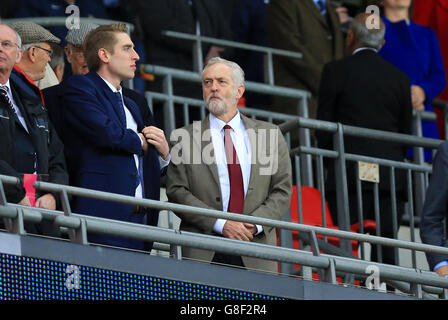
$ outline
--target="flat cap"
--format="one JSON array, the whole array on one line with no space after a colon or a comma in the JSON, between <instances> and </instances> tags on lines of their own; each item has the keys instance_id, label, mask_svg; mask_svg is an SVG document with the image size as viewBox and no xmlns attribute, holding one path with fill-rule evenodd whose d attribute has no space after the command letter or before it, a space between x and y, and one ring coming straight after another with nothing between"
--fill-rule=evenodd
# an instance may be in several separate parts
<instances>
[{"instance_id":1,"label":"flat cap","mask_svg":"<svg viewBox=\"0 0 448 320\"><path fill-rule=\"evenodd\" d=\"M59 44L61 40L55 36L49 31L41 26L33 22L29 21L18 21L10 25L20 36L23 44L27 44L45 42L54 43Z\"/></svg>"},{"instance_id":2,"label":"flat cap","mask_svg":"<svg viewBox=\"0 0 448 320\"><path fill-rule=\"evenodd\" d=\"M75 46L82 46L84 40L87 34L91 31L97 28L99 25L91 23L80 23L79 28L70 29L67 34L66 39L65 37L66 42Z\"/></svg>"}]
</instances>

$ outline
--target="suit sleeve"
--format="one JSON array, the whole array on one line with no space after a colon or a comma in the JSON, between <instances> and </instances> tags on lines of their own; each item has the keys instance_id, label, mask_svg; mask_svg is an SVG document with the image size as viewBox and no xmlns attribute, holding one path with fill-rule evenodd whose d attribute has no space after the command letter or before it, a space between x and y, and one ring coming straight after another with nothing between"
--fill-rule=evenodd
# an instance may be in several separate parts
<instances>
[{"instance_id":1,"label":"suit sleeve","mask_svg":"<svg viewBox=\"0 0 448 320\"><path fill-rule=\"evenodd\" d=\"M337 122L336 115L336 103L337 93L336 84L332 70L331 66L328 64L324 66L320 84L318 96L318 100L317 119L322 121ZM316 139L317 137L319 147L324 148L332 148L332 136L330 133L320 130L316 130Z\"/></svg>"},{"instance_id":2,"label":"suit sleeve","mask_svg":"<svg viewBox=\"0 0 448 320\"><path fill-rule=\"evenodd\" d=\"M64 97L64 117L67 124L78 134L91 143L101 148L107 149L116 152L126 152L141 155L143 154L142 143L140 138L134 131L124 128L112 121L105 110L110 106L110 102L102 100L93 83L85 77L76 75L68 79Z\"/></svg>"},{"instance_id":3,"label":"suit sleeve","mask_svg":"<svg viewBox=\"0 0 448 320\"><path fill-rule=\"evenodd\" d=\"M446 246L446 241L444 233L444 220L447 216L448 202L448 185L446 182L448 178L448 143L444 142L439 148L433 164L433 172L427 191L421 218L420 231L421 238L423 243L438 246ZM448 260L448 256L444 255L427 253L426 255L431 269L441 261Z\"/></svg>"},{"instance_id":4,"label":"suit sleeve","mask_svg":"<svg viewBox=\"0 0 448 320\"><path fill-rule=\"evenodd\" d=\"M438 96L444 89L446 85L446 81L445 74L441 52L439 42L436 35L434 31L428 29L428 37L430 40L430 51L429 68L428 72L422 80L418 83L415 84L418 85L425 91L426 97L426 102L430 102Z\"/></svg>"},{"instance_id":5,"label":"suit sleeve","mask_svg":"<svg viewBox=\"0 0 448 320\"><path fill-rule=\"evenodd\" d=\"M273 168L268 195L264 202L252 212L249 214L256 217L277 220L281 220L288 209L290 205L292 190L292 172L290 156L284 137L277 127L277 149L278 151L277 156L278 162Z\"/></svg>"}]
</instances>

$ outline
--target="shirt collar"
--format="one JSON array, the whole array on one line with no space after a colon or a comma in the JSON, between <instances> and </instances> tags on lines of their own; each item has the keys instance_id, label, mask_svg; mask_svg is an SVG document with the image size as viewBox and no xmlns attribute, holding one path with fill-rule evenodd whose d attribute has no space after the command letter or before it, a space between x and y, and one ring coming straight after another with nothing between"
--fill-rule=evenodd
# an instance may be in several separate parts
<instances>
[{"instance_id":1,"label":"shirt collar","mask_svg":"<svg viewBox=\"0 0 448 320\"><path fill-rule=\"evenodd\" d=\"M239 130L242 124L242 121L239 110L236 115L232 118L232 120L227 123L226 123L220 119L216 117L211 113L209 115L210 124L210 128L216 130L221 131L224 127L227 124L235 131Z\"/></svg>"},{"instance_id":2,"label":"shirt collar","mask_svg":"<svg viewBox=\"0 0 448 320\"><path fill-rule=\"evenodd\" d=\"M105 82L111 90L115 93L120 92L118 93L122 94L122 88L120 85L119 89L115 88L111 83L102 77L100 76Z\"/></svg>"},{"instance_id":3,"label":"shirt collar","mask_svg":"<svg viewBox=\"0 0 448 320\"><path fill-rule=\"evenodd\" d=\"M353 56L354 55L359 52L362 51L366 50L370 50L376 52L378 52L378 50L374 48L368 47L362 47L357 49L353 52Z\"/></svg>"}]
</instances>

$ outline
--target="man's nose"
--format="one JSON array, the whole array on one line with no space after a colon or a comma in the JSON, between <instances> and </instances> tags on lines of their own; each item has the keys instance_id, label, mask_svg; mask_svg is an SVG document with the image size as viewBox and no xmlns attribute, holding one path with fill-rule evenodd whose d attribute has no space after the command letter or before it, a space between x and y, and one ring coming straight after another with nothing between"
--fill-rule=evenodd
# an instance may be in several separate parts
<instances>
[{"instance_id":1,"label":"man's nose","mask_svg":"<svg viewBox=\"0 0 448 320\"><path fill-rule=\"evenodd\" d=\"M140 58L138 54L135 50L136 49L132 49L133 51L133 60L137 61L141 59Z\"/></svg>"}]
</instances>

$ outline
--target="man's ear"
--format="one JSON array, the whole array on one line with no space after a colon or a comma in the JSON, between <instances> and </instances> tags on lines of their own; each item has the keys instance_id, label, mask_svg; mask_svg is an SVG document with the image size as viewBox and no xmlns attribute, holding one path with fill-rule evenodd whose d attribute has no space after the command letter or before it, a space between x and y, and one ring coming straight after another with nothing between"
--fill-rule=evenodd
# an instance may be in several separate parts
<instances>
[{"instance_id":1,"label":"man's ear","mask_svg":"<svg viewBox=\"0 0 448 320\"><path fill-rule=\"evenodd\" d=\"M23 51L22 56L23 57L25 56L29 60L34 63L35 63L37 58L35 52L36 52L36 48L34 47L32 47L27 50Z\"/></svg>"},{"instance_id":2,"label":"man's ear","mask_svg":"<svg viewBox=\"0 0 448 320\"><path fill-rule=\"evenodd\" d=\"M245 91L245 87L242 83L238 88L237 90L237 94L236 98L239 100L243 95Z\"/></svg>"},{"instance_id":3,"label":"man's ear","mask_svg":"<svg viewBox=\"0 0 448 320\"><path fill-rule=\"evenodd\" d=\"M105 63L108 63L110 58L110 55L108 51L104 48L100 48L98 51L98 56L101 61Z\"/></svg>"},{"instance_id":4,"label":"man's ear","mask_svg":"<svg viewBox=\"0 0 448 320\"><path fill-rule=\"evenodd\" d=\"M18 50L16 59L15 64L18 64L21 60L23 55L23 51L22 50Z\"/></svg>"}]
</instances>

